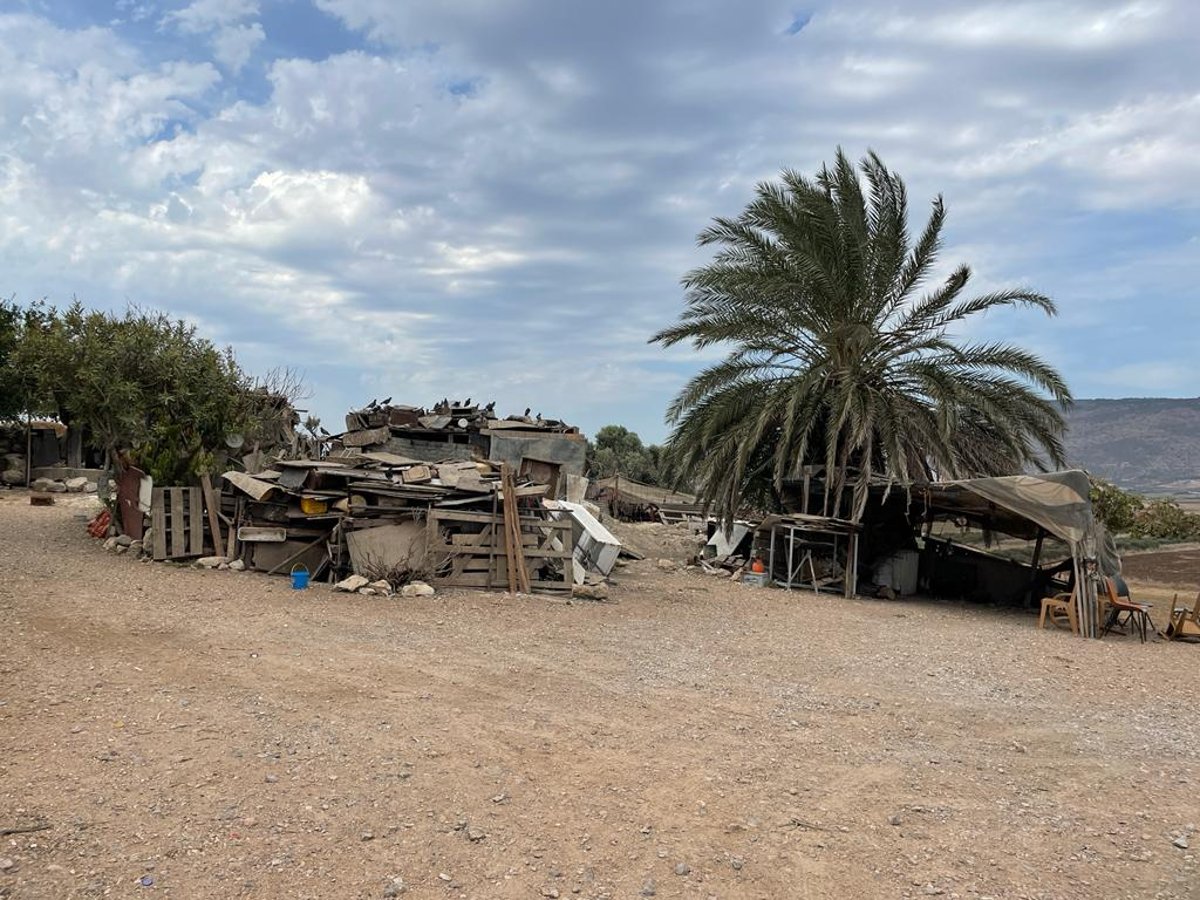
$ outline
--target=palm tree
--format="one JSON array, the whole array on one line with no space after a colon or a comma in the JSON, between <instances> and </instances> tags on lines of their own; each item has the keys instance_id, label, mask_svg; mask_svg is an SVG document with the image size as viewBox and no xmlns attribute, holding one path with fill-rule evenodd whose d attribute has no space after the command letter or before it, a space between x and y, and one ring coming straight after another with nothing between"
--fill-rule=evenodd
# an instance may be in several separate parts
<instances>
[{"instance_id":1,"label":"palm tree","mask_svg":"<svg viewBox=\"0 0 1200 900\"><path fill-rule=\"evenodd\" d=\"M670 406L666 417L674 429L667 446L679 470L694 473L706 502L728 519L745 503L770 504L786 481L810 463L826 466L826 501L837 511L847 488L852 491L851 518L861 518L870 483L907 484L918 478L952 478L1015 473L1027 466L1063 465L1063 410L1072 400L1060 373L1033 354L1009 344L967 341L953 334L959 323L997 307L1033 306L1053 317L1057 309L1048 297L1025 290L1003 290L963 299L971 272L965 264L928 288L938 255L946 212L940 195L914 244L909 236L905 183L872 152L855 167L839 148L833 167L823 167L814 181L787 169L778 181L758 184L754 199L736 219L718 218L698 236L699 245L717 247L713 261L684 275L686 307L678 322L650 339L667 346L688 341L697 349L729 347L728 356L692 377Z\"/></svg>"}]
</instances>

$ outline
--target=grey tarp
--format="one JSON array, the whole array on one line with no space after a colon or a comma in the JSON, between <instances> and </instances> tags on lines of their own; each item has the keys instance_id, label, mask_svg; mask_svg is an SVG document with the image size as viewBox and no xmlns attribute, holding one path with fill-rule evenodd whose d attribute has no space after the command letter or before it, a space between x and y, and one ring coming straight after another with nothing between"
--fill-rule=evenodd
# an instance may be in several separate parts
<instances>
[{"instance_id":1,"label":"grey tarp","mask_svg":"<svg viewBox=\"0 0 1200 900\"><path fill-rule=\"evenodd\" d=\"M1096 591L1098 575L1119 573L1119 560L1112 540L1100 523L1094 519L1090 497L1090 478L1081 469L1047 473L974 479L930 484L926 488L928 500L935 505L953 505L982 516L985 511L969 494L986 501L987 517L993 519L997 530L1027 535L1028 529L1022 522L1031 523L1064 541L1071 549L1076 568L1077 603L1082 633L1090 637L1098 634Z\"/></svg>"}]
</instances>

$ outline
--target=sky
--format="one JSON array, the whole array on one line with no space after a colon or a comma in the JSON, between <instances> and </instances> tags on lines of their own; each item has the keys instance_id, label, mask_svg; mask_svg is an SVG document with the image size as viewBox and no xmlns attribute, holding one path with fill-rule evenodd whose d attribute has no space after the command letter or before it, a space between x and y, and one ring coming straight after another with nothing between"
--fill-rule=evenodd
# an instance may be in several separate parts
<instances>
[{"instance_id":1,"label":"sky","mask_svg":"<svg viewBox=\"0 0 1200 900\"><path fill-rule=\"evenodd\" d=\"M664 409L682 384L712 356L646 342L683 310L682 274L709 259L694 238L714 216L737 215L759 183L788 167L812 174L841 147L855 159L872 149L907 180L914 231L940 192L948 208L943 264L970 263L978 290L1021 285L1052 295L1060 310L1053 321L1034 311L1000 311L972 325L971 336L1017 341L1061 368L1078 397L1195 396L1200 344L1200 4L1187 0L974 3L940 0L791 3L772 0L404 0L0 0L0 295L122 311L130 303L186 318L256 374L288 366L302 371L312 395L301 404L331 423L375 397L427 406L445 397L496 400L499 413L534 411L594 430L610 422L628 425L650 442L665 438Z\"/></svg>"}]
</instances>

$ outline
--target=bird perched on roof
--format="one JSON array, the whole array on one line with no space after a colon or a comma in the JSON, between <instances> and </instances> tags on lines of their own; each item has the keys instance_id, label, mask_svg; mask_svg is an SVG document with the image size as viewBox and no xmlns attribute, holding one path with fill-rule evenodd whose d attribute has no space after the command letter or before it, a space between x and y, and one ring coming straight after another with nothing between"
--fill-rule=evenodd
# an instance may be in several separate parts
<instances>
[{"instance_id":1,"label":"bird perched on roof","mask_svg":"<svg viewBox=\"0 0 1200 900\"><path fill-rule=\"evenodd\" d=\"M490 401L485 407L485 411L491 413L489 412L494 412L495 405L496 405L495 401Z\"/></svg>"},{"instance_id":2,"label":"bird perched on roof","mask_svg":"<svg viewBox=\"0 0 1200 900\"><path fill-rule=\"evenodd\" d=\"M523 415L526 417L530 416L531 408L526 408Z\"/></svg>"},{"instance_id":3,"label":"bird perched on roof","mask_svg":"<svg viewBox=\"0 0 1200 900\"><path fill-rule=\"evenodd\" d=\"M389 396L382 401L380 405L386 406L387 405L391 403L392 398L393 397Z\"/></svg>"}]
</instances>

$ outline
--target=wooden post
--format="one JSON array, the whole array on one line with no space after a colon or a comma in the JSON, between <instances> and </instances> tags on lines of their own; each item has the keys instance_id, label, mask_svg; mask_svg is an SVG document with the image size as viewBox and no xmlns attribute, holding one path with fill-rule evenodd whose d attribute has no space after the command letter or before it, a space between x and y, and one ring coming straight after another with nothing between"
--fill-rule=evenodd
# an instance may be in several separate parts
<instances>
[{"instance_id":1,"label":"wooden post","mask_svg":"<svg viewBox=\"0 0 1200 900\"><path fill-rule=\"evenodd\" d=\"M218 519L217 499L213 489L210 475L206 473L200 477L205 507L207 511L208 521L211 533L214 555L221 555L223 542Z\"/></svg>"},{"instance_id":2,"label":"wooden post","mask_svg":"<svg viewBox=\"0 0 1200 900\"><path fill-rule=\"evenodd\" d=\"M1033 598L1033 591L1037 584L1039 572L1040 561L1044 540L1046 534L1045 530L1039 527L1036 538L1031 565L1032 569L1030 585L1027 594L1027 607L1032 606L1035 601L1039 598Z\"/></svg>"},{"instance_id":3,"label":"wooden post","mask_svg":"<svg viewBox=\"0 0 1200 900\"><path fill-rule=\"evenodd\" d=\"M29 488L31 484L32 456L32 413L27 410L27 430L25 480L26 487Z\"/></svg>"}]
</instances>

